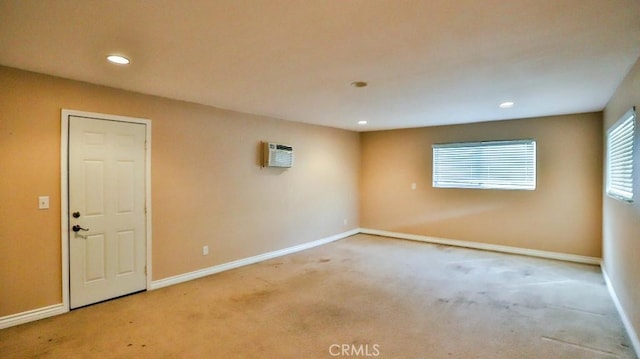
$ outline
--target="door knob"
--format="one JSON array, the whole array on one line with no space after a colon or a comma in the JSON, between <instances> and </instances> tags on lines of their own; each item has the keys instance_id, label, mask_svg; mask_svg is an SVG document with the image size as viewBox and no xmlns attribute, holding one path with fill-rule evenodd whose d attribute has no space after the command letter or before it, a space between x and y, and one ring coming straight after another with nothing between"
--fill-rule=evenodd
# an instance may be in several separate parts
<instances>
[{"instance_id":1,"label":"door knob","mask_svg":"<svg viewBox=\"0 0 640 359\"><path fill-rule=\"evenodd\" d=\"M80 213L78 212L73 212L72 216L74 217L72 218L78 218L80 217Z\"/></svg>"},{"instance_id":2,"label":"door knob","mask_svg":"<svg viewBox=\"0 0 640 359\"><path fill-rule=\"evenodd\" d=\"M85 231L89 231L88 227L87 229L83 228L79 225L74 225L72 228L73 231L75 232L79 232L80 230Z\"/></svg>"}]
</instances>

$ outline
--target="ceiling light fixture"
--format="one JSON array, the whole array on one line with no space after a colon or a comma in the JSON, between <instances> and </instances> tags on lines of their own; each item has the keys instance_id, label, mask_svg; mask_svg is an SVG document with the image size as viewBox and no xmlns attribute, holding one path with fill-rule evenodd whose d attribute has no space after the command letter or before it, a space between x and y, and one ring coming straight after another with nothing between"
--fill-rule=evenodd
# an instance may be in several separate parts
<instances>
[{"instance_id":1,"label":"ceiling light fixture","mask_svg":"<svg viewBox=\"0 0 640 359\"><path fill-rule=\"evenodd\" d=\"M499 107L504 109L513 107L515 103L510 101L506 102L504 102L499 105Z\"/></svg>"},{"instance_id":2,"label":"ceiling light fixture","mask_svg":"<svg viewBox=\"0 0 640 359\"><path fill-rule=\"evenodd\" d=\"M356 81L351 83L351 86L358 88L360 88L368 86L368 83L363 81Z\"/></svg>"},{"instance_id":3,"label":"ceiling light fixture","mask_svg":"<svg viewBox=\"0 0 640 359\"><path fill-rule=\"evenodd\" d=\"M108 57L107 55L107 60L113 63L117 64L121 64L123 65L131 63L129 62L131 61L127 58L119 55L109 55Z\"/></svg>"},{"instance_id":4,"label":"ceiling light fixture","mask_svg":"<svg viewBox=\"0 0 640 359\"><path fill-rule=\"evenodd\" d=\"M361 120L357 122L359 126L360 125L366 125L368 122L365 120Z\"/></svg>"}]
</instances>

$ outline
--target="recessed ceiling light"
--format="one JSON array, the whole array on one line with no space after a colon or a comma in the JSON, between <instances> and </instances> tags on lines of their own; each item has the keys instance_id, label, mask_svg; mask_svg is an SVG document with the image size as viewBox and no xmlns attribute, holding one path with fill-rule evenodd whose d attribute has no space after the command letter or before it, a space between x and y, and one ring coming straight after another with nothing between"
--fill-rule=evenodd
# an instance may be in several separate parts
<instances>
[{"instance_id":1,"label":"recessed ceiling light","mask_svg":"<svg viewBox=\"0 0 640 359\"><path fill-rule=\"evenodd\" d=\"M351 83L351 86L358 88L360 88L368 86L368 83L363 81L356 81Z\"/></svg>"},{"instance_id":2,"label":"recessed ceiling light","mask_svg":"<svg viewBox=\"0 0 640 359\"><path fill-rule=\"evenodd\" d=\"M510 101L506 102L504 102L499 105L500 108L509 108L513 107L515 103Z\"/></svg>"},{"instance_id":3,"label":"recessed ceiling light","mask_svg":"<svg viewBox=\"0 0 640 359\"><path fill-rule=\"evenodd\" d=\"M127 58L119 55L109 55L108 57L107 55L107 60L113 63L118 64L129 64L130 62L131 61Z\"/></svg>"},{"instance_id":4,"label":"recessed ceiling light","mask_svg":"<svg viewBox=\"0 0 640 359\"><path fill-rule=\"evenodd\" d=\"M359 126L360 125L366 125L368 122L365 120L361 120L357 122Z\"/></svg>"}]
</instances>

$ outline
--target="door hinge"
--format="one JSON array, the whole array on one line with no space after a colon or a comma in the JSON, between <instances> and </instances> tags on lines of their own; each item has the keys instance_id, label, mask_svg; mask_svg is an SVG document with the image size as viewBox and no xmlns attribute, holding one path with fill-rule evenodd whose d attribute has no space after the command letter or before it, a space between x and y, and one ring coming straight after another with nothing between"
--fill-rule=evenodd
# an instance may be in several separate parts
<instances>
[{"instance_id":1,"label":"door hinge","mask_svg":"<svg viewBox=\"0 0 640 359\"><path fill-rule=\"evenodd\" d=\"M144 269L144 274L147 275L147 267L145 264Z\"/></svg>"}]
</instances>

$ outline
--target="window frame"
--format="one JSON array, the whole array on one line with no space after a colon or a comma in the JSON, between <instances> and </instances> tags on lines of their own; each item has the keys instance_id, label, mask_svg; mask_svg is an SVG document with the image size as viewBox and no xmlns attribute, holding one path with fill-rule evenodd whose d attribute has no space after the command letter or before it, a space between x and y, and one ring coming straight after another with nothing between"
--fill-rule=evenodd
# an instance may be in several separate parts
<instances>
[{"instance_id":1,"label":"window frame","mask_svg":"<svg viewBox=\"0 0 640 359\"><path fill-rule=\"evenodd\" d=\"M432 188L438 188L478 189L501 190L519 190L532 191L537 188L537 143L535 139L530 138L526 139L504 140L441 143L432 145ZM514 179L514 183L501 184L497 184L501 181L505 181L497 176L493 178L482 178L473 174L465 178L461 178L455 181L440 179L442 170L438 165L444 166L444 163L438 163L437 158L437 153L439 149L447 148L466 149L473 152L473 148L488 148L496 146L515 145L521 145L523 144L532 146L532 156L523 157L521 162L525 163L524 166L531 166L531 171L521 178L531 181L524 183L517 183L518 181ZM480 169L485 176L489 176L490 168L490 164L489 160L498 160L499 158L487 151L481 155L485 155L490 158L478 159L478 161L483 162L476 170ZM494 164L499 167L506 164L497 162ZM526 154L530 150L523 150L521 154Z\"/></svg>"},{"instance_id":2,"label":"window frame","mask_svg":"<svg viewBox=\"0 0 640 359\"><path fill-rule=\"evenodd\" d=\"M605 187L605 192L608 197L629 203L634 202L634 188L636 185L634 182L634 175L636 170L634 165L637 146L637 114L634 106L623 114L606 132L605 166L606 170ZM619 157L623 156L631 161L629 165L630 169L629 175L622 176L619 169L616 179L613 181L614 175L611 157ZM630 132L621 134L618 132L626 130L629 123L631 123ZM630 146L628 153L619 152L611 153L616 149L621 152L625 148ZM618 147L614 148L611 144L615 141L618 146L623 147L622 149ZM612 187L612 182L617 182L619 184ZM620 138L625 135L630 137ZM624 186L627 182L629 186Z\"/></svg>"}]
</instances>

